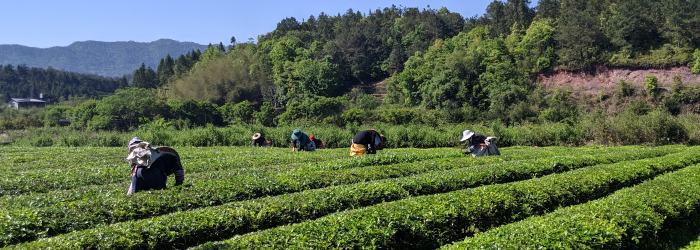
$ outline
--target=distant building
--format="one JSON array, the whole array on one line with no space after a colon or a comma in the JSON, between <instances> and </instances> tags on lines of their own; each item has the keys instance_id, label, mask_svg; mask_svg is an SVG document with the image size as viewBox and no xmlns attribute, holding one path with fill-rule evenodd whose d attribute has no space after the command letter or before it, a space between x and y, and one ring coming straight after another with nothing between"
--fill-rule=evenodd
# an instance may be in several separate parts
<instances>
[{"instance_id":1,"label":"distant building","mask_svg":"<svg viewBox=\"0 0 700 250\"><path fill-rule=\"evenodd\" d=\"M46 106L46 101L40 100L41 99L20 98L11 98L11 102L8 102L9 107L17 109L22 108L30 108L34 107L41 108L45 108Z\"/></svg>"}]
</instances>

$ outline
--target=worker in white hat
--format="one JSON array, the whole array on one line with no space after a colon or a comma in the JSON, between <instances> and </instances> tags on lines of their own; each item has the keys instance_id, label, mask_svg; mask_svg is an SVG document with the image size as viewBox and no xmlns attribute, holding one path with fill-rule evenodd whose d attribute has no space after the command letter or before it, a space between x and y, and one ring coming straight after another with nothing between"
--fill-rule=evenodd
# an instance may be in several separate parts
<instances>
[{"instance_id":1,"label":"worker in white hat","mask_svg":"<svg viewBox=\"0 0 700 250\"><path fill-rule=\"evenodd\" d=\"M463 142L467 142L467 149L463 154L472 154L473 157L487 156L492 155L501 155L495 143L497 139L496 137L488 137L481 134L475 133L469 130L463 131L463 136L460 141Z\"/></svg>"}]
</instances>

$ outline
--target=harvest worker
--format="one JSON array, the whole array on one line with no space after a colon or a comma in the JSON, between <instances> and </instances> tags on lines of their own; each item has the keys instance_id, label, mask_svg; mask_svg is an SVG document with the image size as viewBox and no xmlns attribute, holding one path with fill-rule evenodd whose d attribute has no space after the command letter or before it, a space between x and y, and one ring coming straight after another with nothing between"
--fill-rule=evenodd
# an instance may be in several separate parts
<instances>
[{"instance_id":1,"label":"harvest worker","mask_svg":"<svg viewBox=\"0 0 700 250\"><path fill-rule=\"evenodd\" d=\"M253 147L266 147L271 146L271 141L265 140L264 134L263 136L262 133L255 133L252 138L253 142Z\"/></svg>"},{"instance_id":2,"label":"harvest worker","mask_svg":"<svg viewBox=\"0 0 700 250\"><path fill-rule=\"evenodd\" d=\"M352 140L352 144L350 148L350 155L352 156L356 155L371 154L376 154L376 150L382 150L386 141L386 137L376 131L376 130L371 129L357 133Z\"/></svg>"},{"instance_id":3,"label":"harvest worker","mask_svg":"<svg viewBox=\"0 0 700 250\"><path fill-rule=\"evenodd\" d=\"M316 147L316 148L321 149L325 148L325 143L319 139L315 137L313 136L315 135L309 135L310 140L313 141Z\"/></svg>"},{"instance_id":4,"label":"harvest worker","mask_svg":"<svg viewBox=\"0 0 700 250\"><path fill-rule=\"evenodd\" d=\"M463 138L459 141L463 142L467 141L467 148L464 154L472 154L473 157L487 156L492 155L501 155L495 143L497 139L496 137L486 136L479 134L473 132L469 130L463 131Z\"/></svg>"},{"instance_id":5,"label":"harvest worker","mask_svg":"<svg viewBox=\"0 0 700 250\"><path fill-rule=\"evenodd\" d=\"M128 145L129 154L126 159L132 168L131 174L132 182L127 193L130 194L143 190L151 190L166 189L167 175L175 174L175 187L184 183L184 170L181 164L179 156L174 149L167 147L161 147L155 148L151 147L149 143L142 140L137 137L133 137Z\"/></svg>"},{"instance_id":6,"label":"harvest worker","mask_svg":"<svg viewBox=\"0 0 700 250\"><path fill-rule=\"evenodd\" d=\"M316 146L312 140L310 139L308 135L304 133L299 129L295 129L292 134L291 138L293 142L293 146L292 151L294 152L295 150L302 151L315 151L316 147Z\"/></svg>"}]
</instances>

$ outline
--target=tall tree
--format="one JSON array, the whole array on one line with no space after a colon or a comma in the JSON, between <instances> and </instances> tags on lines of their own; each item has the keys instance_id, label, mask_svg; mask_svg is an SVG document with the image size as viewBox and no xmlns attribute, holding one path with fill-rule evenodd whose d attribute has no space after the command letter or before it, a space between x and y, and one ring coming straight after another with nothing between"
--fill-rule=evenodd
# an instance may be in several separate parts
<instances>
[{"instance_id":1,"label":"tall tree","mask_svg":"<svg viewBox=\"0 0 700 250\"><path fill-rule=\"evenodd\" d=\"M128 87L128 82L126 76L122 76L119 81L119 89L123 89Z\"/></svg>"},{"instance_id":2,"label":"tall tree","mask_svg":"<svg viewBox=\"0 0 700 250\"><path fill-rule=\"evenodd\" d=\"M148 85L146 77L146 68L144 63L142 63L140 67L136 70L134 71L133 76L132 85L133 87L142 88L148 88Z\"/></svg>"},{"instance_id":3,"label":"tall tree","mask_svg":"<svg viewBox=\"0 0 700 250\"><path fill-rule=\"evenodd\" d=\"M488 19L491 26L492 37L497 37L503 35L510 34L510 25L508 25L505 10L505 6L502 1L495 0L487 6L485 17Z\"/></svg>"},{"instance_id":4,"label":"tall tree","mask_svg":"<svg viewBox=\"0 0 700 250\"><path fill-rule=\"evenodd\" d=\"M559 15L559 11L561 3L561 0L539 0L537 5L535 9L536 9L536 13L538 17L543 18L557 18Z\"/></svg>"},{"instance_id":5,"label":"tall tree","mask_svg":"<svg viewBox=\"0 0 700 250\"><path fill-rule=\"evenodd\" d=\"M145 88L157 88L159 84L158 85L159 81L157 75L153 69L149 66L148 66L145 72L144 77Z\"/></svg>"},{"instance_id":6,"label":"tall tree","mask_svg":"<svg viewBox=\"0 0 700 250\"><path fill-rule=\"evenodd\" d=\"M598 21L596 7L592 1L582 0L563 0L555 38L558 42L558 47L557 54L562 64L569 69L579 69L590 65L596 58L600 52L599 43L598 43L601 36Z\"/></svg>"},{"instance_id":7,"label":"tall tree","mask_svg":"<svg viewBox=\"0 0 700 250\"><path fill-rule=\"evenodd\" d=\"M600 16L603 16L602 29L605 35L610 38L611 43L619 49L631 51L638 50L646 50L659 44L660 35L657 32L651 15L652 11L648 1L646 0L629 0L611 4Z\"/></svg>"}]
</instances>

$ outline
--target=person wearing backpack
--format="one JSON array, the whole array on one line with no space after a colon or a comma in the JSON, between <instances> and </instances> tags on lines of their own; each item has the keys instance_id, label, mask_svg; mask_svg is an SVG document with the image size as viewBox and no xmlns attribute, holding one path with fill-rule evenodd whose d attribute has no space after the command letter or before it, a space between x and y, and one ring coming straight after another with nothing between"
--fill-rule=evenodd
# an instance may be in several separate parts
<instances>
[{"instance_id":1,"label":"person wearing backpack","mask_svg":"<svg viewBox=\"0 0 700 250\"><path fill-rule=\"evenodd\" d=\"M156 190L165 189L167 184L167 176L175 174L175 186L182 185L185 177L184 172L179 155L174 149L167 147L161 147L155 148L151 147L149 143L142 140L135 136L128 144L129 153L126 159L129 163L132 169L131 174L132 181L127 192L128 195L144 190Z\"/></svg>"},{"instance_id":2,"label":"person wearing backpack","mask_svg":"<svg viewBox=\"0 0 700 250\"><path fill-rule=\"evenodd\" d=\"M463 131L463 136L460 141L466 143L467 148L464 154L470 154L474 157L477 157L493 155L500 155L500 152L497 147L495 143L497 139L496 137L488 136L481 135L468 130Z\"/></svg>"}]
</instances>

